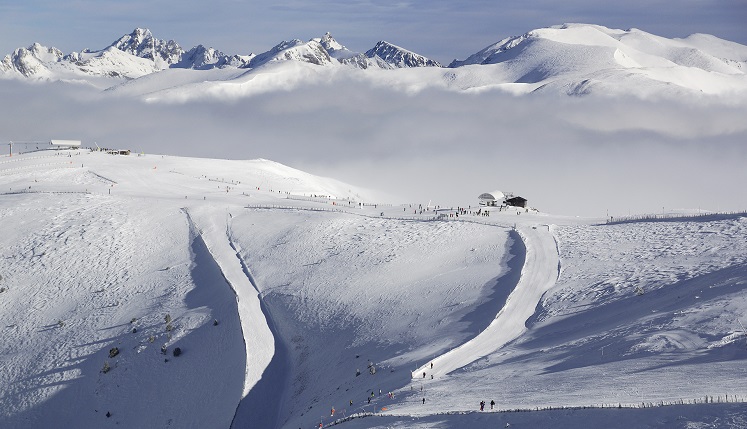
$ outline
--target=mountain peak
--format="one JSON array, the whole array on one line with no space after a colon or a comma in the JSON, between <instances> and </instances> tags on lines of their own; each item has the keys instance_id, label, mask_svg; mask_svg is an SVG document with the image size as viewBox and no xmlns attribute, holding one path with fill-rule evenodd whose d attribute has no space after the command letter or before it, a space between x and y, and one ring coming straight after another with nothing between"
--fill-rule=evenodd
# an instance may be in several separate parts
<instances>
[{"instance_id":1,"label":"mountain peak","mask_svg":"<svg viewBox=\"0 0 747 429\"><path fill-rule=\"evenodd\" d=\"M167 66L179 62L181 56L184 52L182 48L173 40L166 41L155 38L149 29L141 28L137 27L132 33L123 36L110 45L124 52L143 58L150 59L156 62L164 62Z\"/></svg>"},{"instance_id":2,"label":"mountain peak","mask_svg":"<svg viewBox=\"0 0 747 429\"><path fill-rule=\"evenodd\" d=\"M365 56L373 59L377 57L386 63L396 68L413 67L442 67L437 61L433 60L385 41L379 41L374 47L365 53Z\"/></svg>"}]
</instances>

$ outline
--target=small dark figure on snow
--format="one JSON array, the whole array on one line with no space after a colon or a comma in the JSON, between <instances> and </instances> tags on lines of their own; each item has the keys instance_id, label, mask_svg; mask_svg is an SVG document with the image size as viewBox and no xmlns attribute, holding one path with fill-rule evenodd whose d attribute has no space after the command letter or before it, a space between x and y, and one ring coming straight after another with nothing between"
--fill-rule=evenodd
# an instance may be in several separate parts
<instances>
[{"instance_id":1,"label":"small dark figure on snow","mask_svg":"<svg viewBox=\"0 0 747 429\"><path fill-rule=\"evenodd\" d=\"M423 396L422 403L425 404L425 399Z\"/></svg>"},{"instance_id":2,"label":"small dark figure on snow","mask_svg":"<svg viewBox=\"0 0 747 429\"><path fill-rule=\"evenodd\" d=\"M495 402L494 400L491 400L490 404L491 406L491 410L494 408Z\"/></svg>"},{"instance_id":3,"label":"small dark figure on snow","mask_svg":"<svg viewBox=\"0 0 747 429\"><path fill-rule=\"evenodd\" d=\"M423 372L423 378L426 378L426 372Z\"/></svg>"},{"instance_id":4,"label":"small dark figure on snow","mask_svg":"<svg viewBox=\"0 0 747 429\"><path fill-rule=\"evenodd\" d=\"M481 401L480 404L480 411L484 411L485 402L483 401Z\"/></svg>"},{"instance_id":5,"label":"small dark figure on snow","mask_svg":"<svg viewBox=\"0 0 747 429\"><path fill-rule=\"evenodd\" d=\"M173 356L176 357L180 356L181 352L182 352L180 348L178 347L176 347L173 351Z\"/></svg>"}]
</instances>

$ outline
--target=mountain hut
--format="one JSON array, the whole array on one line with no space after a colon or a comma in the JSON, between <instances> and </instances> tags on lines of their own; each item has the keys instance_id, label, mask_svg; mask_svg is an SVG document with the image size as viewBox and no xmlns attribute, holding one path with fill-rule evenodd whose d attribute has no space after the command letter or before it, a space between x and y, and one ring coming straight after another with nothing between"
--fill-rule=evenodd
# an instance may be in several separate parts
<instances>
[{"instance_id":1,"label":"mountain hut","mask_svg":"<svg viewBox=\"0 0 747 429\"><path fill-rule=\"evenodd\" d=\"M527 206L527 202L528 200L524 198L519 196L516 196L505 200L506 205L509 206L519 207L526 208Z\"/></svg>"}]
</instances>

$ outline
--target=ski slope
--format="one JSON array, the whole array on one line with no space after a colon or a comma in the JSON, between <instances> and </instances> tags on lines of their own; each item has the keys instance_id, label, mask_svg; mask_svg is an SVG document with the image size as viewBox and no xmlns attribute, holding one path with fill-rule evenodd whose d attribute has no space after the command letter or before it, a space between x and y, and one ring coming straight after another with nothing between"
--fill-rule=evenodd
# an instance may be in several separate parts
<instances>
[{"instance_id":1,"label":"ski slope","mask_svg":"<svg viewBox=\"0 0 747 429\"><path fill-rule=\"evenodd\" d=\"M465 366L495 351L516 338L526 331L525 321L531 317L543 294L553 286L559 273L559 257L553 236L548 225L533 226L523 225L517 229L525 248L526 255L519 279L503 306L489 326L475 338L434 359L414 372L412 377L416 379L422 374L424 379L429 376L440 377Z\"/></svg>"},{"instance_id":2,"label":"ski slope","mask_svg":"<svg viewBox=\"0 0 747 429\"><path fill-rule=\"evenodd\" d=\"M743 427L747 418L742 401L747 397L746 336L741 324L747 301L747 219L739 215L611 225L591 219L561 217L524 209L493 210L488 217L416 202L400 205L383 203L367 191L265 160L227 161L143 154L123 156L81 150L31 153L0 158L0 362L0 427L226 427L306 428L336 425L349 428L432 427L631 427L643 422L648 427ZM495 408L479 412L479 401L496 401ZM538 411L550 407L579 407L575 409Z\"/></svg>"}]
</instances>

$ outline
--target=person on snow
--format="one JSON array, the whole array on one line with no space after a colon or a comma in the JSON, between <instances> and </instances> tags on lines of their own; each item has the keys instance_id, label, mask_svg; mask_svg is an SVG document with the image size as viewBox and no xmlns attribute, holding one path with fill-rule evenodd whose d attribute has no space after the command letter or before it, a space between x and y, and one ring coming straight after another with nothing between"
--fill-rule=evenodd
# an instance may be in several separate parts
<instances>
[{"instance_id":1,"label":"person on snow","mask_svg":"<svg viewBox=\"0 0 747 429\"><path fill-rule=\"evenodd\" d=\"M481 401L480 404L480 411L484 411L485 402L483 401Z\"/></svg>"},{"instance_id":2,"label":"person on snow","mask_svg":"<svg viewBox=\"0 0 747 429\"><path fill-rule=\"evenodd\" d=\"M494 408L495 402L494 400L491 400L490 405L491 411Z\"/></svg>"}]
</instances>

